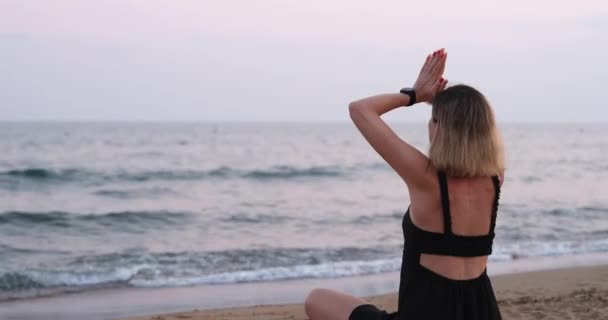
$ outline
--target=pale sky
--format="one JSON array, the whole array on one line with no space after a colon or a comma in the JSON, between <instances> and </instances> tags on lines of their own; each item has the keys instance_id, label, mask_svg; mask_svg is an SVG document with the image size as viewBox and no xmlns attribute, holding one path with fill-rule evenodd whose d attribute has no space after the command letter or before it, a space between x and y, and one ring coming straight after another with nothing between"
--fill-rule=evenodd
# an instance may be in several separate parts
<instances>
[{"instance_id":1,"label":"pale sky","mask_svg":"<svg viewBox=\"0 0 608 320\"><path fill-rule=\"evenodd\" d=\"M493 104L499 121L553 122L608 121L608 100L605 96L608 71L608 0L499 0L392 1L324 0L224 0L206 1L104 0L90 1L0 0L0 120L173 121L348 121L347 105L352 100L373 94L398 91L402 87L412 85L426 54L444 46L449 54L445 76L450 82L471 84L481 90ZM421 105L392 112L388 117L399 121L426 120L430 109Z\"/></svg>"}]
</instances>

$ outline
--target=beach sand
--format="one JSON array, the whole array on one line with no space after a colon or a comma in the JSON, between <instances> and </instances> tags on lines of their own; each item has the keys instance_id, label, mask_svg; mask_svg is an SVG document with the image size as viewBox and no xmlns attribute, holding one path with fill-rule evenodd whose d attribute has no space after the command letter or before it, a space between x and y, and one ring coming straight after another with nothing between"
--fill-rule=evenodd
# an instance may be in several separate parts
<instances>
[{"instance_id":1,"label":"beach sand","mask_svg":"<svg viewBox=\"0 0 608 320\"><path fill-rule=\"evenodd\" d=\"M591 319L595 320L608 319L608 265L589 267L579 267L494 276L492 280L503 318L507 320L512 319L575 319L580 320ZM179 319L206 320L302 320L307 319L302 304L285 304L283 305L269 305L206 310L198 310L162 315L128 318L128 320L175 320ZM368 297L367 300L387 310L395 310L397 303L397 293Z\"/></svg>"}]
</instances>

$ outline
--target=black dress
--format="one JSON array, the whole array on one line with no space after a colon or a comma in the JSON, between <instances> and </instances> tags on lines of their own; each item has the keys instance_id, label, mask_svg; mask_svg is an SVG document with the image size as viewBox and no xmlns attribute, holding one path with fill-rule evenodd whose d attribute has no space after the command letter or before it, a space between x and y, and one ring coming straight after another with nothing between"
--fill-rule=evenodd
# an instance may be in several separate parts
<instances>
[{"instance_id":1,"label":"black dress","mask_svg":"<svg viewBox=\"0 0 608 320\"><path fill-rule=\"evenodd\" d=\"M398 307L398 312L389 313L370 304L361 305L355 308L350 315L349 320L473 320L495 320L501 317L490 280L485 269L481 275L473 279L461 280L455 280L444 277L420 265L420 257L421 253L466 257L486 256L491 254L500 192L500 184L497 176L492 177L495 189L495 196L489 234L480 236L463 236L452 233L451 226L451 218L446 175L442 172L438 172L441 195L444 226L444 233L431 232L420 229L412 221L408 209L403 219L402 226L405 239L400 280Z\"/></svg>"}]
</instances>

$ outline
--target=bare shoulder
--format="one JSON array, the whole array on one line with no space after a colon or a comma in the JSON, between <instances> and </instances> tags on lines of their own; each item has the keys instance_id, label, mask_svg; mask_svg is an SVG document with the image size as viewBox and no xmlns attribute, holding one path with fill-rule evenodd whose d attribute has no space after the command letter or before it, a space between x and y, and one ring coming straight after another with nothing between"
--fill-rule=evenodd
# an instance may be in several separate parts
<instances>
[{"instance_id":1,"label":"bare shoulder","mask_svg":"<svg viewBox=\"0 0 608 320\"><path fill-rule=\"evenodd\" d=\"M415 183L408 182L407 180L405 181L410 192L410 194L420 195L420 194L424 195L429 193L429 191L434 190L439 190L439 183L438 170L432 165L428 159L423 163L421 162L418 169L414 168L416 172L417 179L415 179Z\"/></svg>"},{"instance_id":2,"label":"bare shoulder","mask_svg":"<svg viewBox=\"0 0 608 320\"><path fill-rule=\"evenodd\" d=\"M407 184L410 198L411 214L419 219L414 218L414 220L424 219L425 216L429 216L430 213L436 211L439 203L438 199L440 199L440 188L437 170L431 164L421 169L419 173L419 178L415 184Z\"/></svg>"}]
</instances>

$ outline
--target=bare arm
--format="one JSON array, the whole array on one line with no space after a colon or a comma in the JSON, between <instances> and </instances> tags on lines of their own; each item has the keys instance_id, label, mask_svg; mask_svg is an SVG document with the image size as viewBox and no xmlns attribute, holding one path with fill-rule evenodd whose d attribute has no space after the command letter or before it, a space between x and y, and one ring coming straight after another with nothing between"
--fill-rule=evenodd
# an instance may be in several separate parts
<instances>
[{"instance_id":1,"label":"bare arm","mask_svg":"<svg viewBox=\"0 0 608 320\"><path fill-rule=\"evenodd\" d=\"M404 180L409 185L422 185L424 181L424 175L428 162L428 158L418 150L397 136L393 130L381 119L381 115L396 108L409 104L409 96L400 93L388 94L382 94L362 99L350 103L349 108L350 116L356 126L365 138L376 151ZM418 102L430 102L438 90L443 90L447 82L442 77L447 55L440 49L428 57L414 86Z\"/></svg>"}]
</instances>

